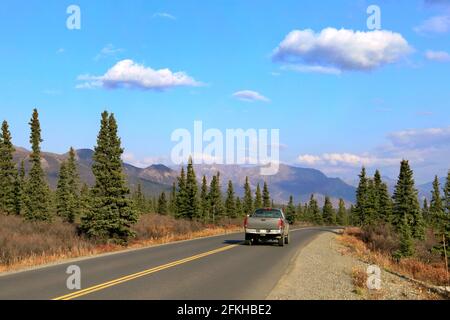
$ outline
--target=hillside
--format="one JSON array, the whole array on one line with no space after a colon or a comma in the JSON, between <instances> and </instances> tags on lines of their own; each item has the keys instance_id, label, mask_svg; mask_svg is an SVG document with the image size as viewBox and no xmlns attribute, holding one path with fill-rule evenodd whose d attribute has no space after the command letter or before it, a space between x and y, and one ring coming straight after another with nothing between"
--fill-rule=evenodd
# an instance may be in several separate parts
<instances>
[{"instance_id":1,"label":"hillside","mask_svg":"<svg viewBox=\"0 0 450 320\"><path fill-rule=\"evenodd\" d=\"M232 180L235 186L237 195L242 195L245 179L247 175L254 190L258 183L263 184L265 179L268 182L272 196L276 202L287 202L290 195L294 196L296 201L307 201L313 192L321 204L325 195L329 195L336 205L339 198L343 198L348 202L354 202L355 188L345 183L341 179L328 177L318 170L302 168L285 165L281 165L278 174L271 176L259 176L259 167L253 167L233 165L194 165L199 181L204 174L209 179L219 171L221 175L222 186L225 190L228 180ZM169 191L179 172L178 166L172 169L164 165L159 164L150 166L146 168L139 168L124 162L124 170L132 190L140 183L145 194L155 196L164 190ZM55 189L57 183L59 168L62 161L67 158L68 154L59 154L43 152L42 164L47 174L50 186ZM81 180L89 185L94 184L94 177L91 171L93 150L87 149L78 149L76 154L78 169ZM25 149L17 147L14 159L16 163L28 159L30 152ZM26 172L29 168L28 161L25 161Z\"/></svg>"}]
</instances>

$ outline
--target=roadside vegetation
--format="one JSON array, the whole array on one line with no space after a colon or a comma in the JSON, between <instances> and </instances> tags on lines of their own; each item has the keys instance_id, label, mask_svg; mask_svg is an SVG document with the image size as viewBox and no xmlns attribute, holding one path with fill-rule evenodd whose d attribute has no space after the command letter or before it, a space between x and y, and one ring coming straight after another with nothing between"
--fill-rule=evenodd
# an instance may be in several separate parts
<instances>
[{"instance_id":1,"label":"roadside vegetation","mask_svg":"<svg viewBox=\"0 0 450 320\"><path fill-rule=\"evenodd\" d=\"M348 248L362 260L375 264L386 269L406 276L410 278L439 286L450 286L448 259L450 251L448 246L450 231L450 171L445 185L442 189L436 176L434 181L430 205L424 199L424 205L420 206L416 189L414 185L413 172L409 166L408 161L404 160L401 164L399 178L391 199L378 171L372 179L367 177L364 167L360 175L360 182L357 191L357 202L351 213L351 224L357 227L347 228L340 240Z\"/></svg>"},{"instance_id":2,"label":"roadside vegetation","mask_svg":"<svg viewBox=\"0 0 450 320\"><path fill-rule=\"evenodd\" d=\"M252 188L248 176L243 186L244 192L242 197L237 196L232 181L225 182L227 192L223 193L220 172L211 177L210 181L204 176L197 180L192 159L182 169L170 192L163 192L157 197L146 197L139 184L135 190L130 190L123 170L121 158L123 151L118 133L118 125L113 114L103 111L93 159L92 171L96 182L91 186L81 183L77 170L75 151L70 147L67 159L61 163L56 190L50 190L42 163L40 145L42 141L38 110L35 109L30 120L30 142L32 151L29 157L30 167L27 173L23 162L17 166L13 160L14 148L7 121L2 122L0 137L0 268L7 269L13 266L38 264L65 258L115 250L126 247L170 241L220 233L239 229L245 216L262 207L282 207L290 223L296 225L312 225L353 226L358 228L346 232L343 239L367 256L378 255L399 268L414 270L416 277L425 279L427 273L432 282L441 284L449 279L443 276L448 268L450 225L450 171L445 186L440 186L436 176L430 203L425 200L421 208L415 187L413 173L407 160L401 162L399 178L392 197L387 186L382 180L380 172L376 171L374 177L368 177L364 168L359 176L360 180L356 193L356 204L349 206L340 198L338 207L334 208L330 197L326 196L322 207L314 195L305 203L297 202L292 195L286 205L277 205L271 197L267 181Z\"/></svg>"},{"instance_id":3,"label":"roadside vegetation","mask_svg":"<svg viewBox=\"0 0 450 320\"><path fill-rule=\"evenodd\" d=\"M66 259L89 256L99 254L134 248L204 237L234 232L240 229L237 225L237 221L226 221L215 225L207 224L155 214L144 214L131 229L136 236L125 245L114 242L106 242L80 234L76 224L68 223L57 217L52 223L37 221L23 221L20 217L13 215L0 215L0 272L10 271L60 261Z\"/></svg>"}]
</instances>

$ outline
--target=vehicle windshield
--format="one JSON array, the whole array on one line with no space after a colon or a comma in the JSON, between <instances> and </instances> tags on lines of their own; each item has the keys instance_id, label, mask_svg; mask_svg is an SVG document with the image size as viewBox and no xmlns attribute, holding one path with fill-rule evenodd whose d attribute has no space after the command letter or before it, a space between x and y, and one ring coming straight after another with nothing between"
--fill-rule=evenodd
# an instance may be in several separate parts
<instances>
[{"instance_id":1,"label":"vehicle windshield","mask_svg":"<svg viewBox=\"0 0 450 320\"><path fill-rule=\"evenodd\" d=\"M252 217L259 218L282 218L282 215L280 211L278 210L262 209L258 209L253 213Z\"/></svg>"}]
</instances>

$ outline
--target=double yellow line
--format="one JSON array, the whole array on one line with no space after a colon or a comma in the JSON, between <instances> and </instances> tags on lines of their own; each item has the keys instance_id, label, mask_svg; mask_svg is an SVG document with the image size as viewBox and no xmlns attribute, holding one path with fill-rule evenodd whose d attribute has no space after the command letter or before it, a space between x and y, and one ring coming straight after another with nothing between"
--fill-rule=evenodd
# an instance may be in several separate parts
<instances>
[{"instance_id":1,"label":"double yellow line","mask_svg":"<svg viewBox=\"0 0 450 320\"><path fill-rule=\"evenodd\" d=\"M196 260L215 254L229 250L238 246L239 245L230 245L224 247L190 257L146 270L126 276L113 280L78 291L62 296L52 299L53 300L70 300L78 298L113 286L148 275L167 269L186 263L192 261Z\"/></svg>"}]
</instances>

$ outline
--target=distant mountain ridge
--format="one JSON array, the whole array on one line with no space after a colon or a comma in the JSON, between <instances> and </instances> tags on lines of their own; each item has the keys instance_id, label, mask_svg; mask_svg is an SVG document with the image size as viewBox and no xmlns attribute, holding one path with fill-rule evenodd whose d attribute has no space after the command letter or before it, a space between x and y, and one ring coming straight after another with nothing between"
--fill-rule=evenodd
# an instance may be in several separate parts
<instances>
[{"instance_id":1,"label":"distant mountain ridge","mask_svg":"<svg viewBox=\"0 0 450 320\"><path fill-rule=\"evenodd\" d=\"M343 198L348 203L353 203L355 199L355 187L349 185L338 178L330 178L317 169L302 168L281 164L278 173L272 176L260 176L260 168L256 166L222 165L194 165L199 183L203 175L206 175L209 182L212 176L220 172L222 188L226 190L228 179L233 182L237 195L242 195L246 176L248 176L254 191L258 182L262 187L265 180L269 185L271 195L276 202L284 203L288 201L290 194L294 196L296 202L308 200L311 194L315 194L321 204L325 195L329 195L336 205L339 198ZM152 165L146 168L140 168L124 162L123 167L131 190L135 189L140 182L143 191L146 195L155 196L164 191L169 192L179 173L179 167L170 168L161 164ZM68 158L68 154L58 154L47 152L42 152L42 165L47 174L50 186L54 189L57 183L59 170L61 162ZM76 153L77 166L81 181L93 186L95 180L91 170L93 159L94 151L90 149L78 149ZM14 157L16 163L28 159L30 151L16 146ZM26 172L29 168L29 162L25 161Z\"/></svg>"}]
</instances>

